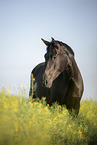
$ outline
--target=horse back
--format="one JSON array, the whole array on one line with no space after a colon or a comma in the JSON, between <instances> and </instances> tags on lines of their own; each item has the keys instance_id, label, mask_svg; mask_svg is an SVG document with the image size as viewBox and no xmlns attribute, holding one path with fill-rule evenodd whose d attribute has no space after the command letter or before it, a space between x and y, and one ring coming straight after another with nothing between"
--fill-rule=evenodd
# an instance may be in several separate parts
<instances>
[{"instance_id":1,"label":"horse back","mask_svg":"<svg viewBox=\"0 0 97 145\"><path fill-rule=\"evenodd\" d=\"M48 90L50 89L48 89L44 87L43 87L42 83L42 79L44 72L44 67L45 63L44 62L39 64L32 70L31 74L33 74L33 78L35 79L35 82L37 86L36 89L33 94L35 94L33 96L34 98L38 98L41 99L43 97L47 97L48 95ZM32 94L32 92L29 93ZM31 81L33 81L32 79ZM30 89L31 91L31 88Z\"/></svg>"}]
</instances>

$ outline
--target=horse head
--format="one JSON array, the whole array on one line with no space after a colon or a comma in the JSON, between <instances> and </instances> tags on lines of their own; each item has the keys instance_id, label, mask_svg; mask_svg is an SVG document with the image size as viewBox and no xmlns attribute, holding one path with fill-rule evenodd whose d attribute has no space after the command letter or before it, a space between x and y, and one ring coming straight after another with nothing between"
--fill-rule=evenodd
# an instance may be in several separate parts
<instances>
[{"instance_id":1,"label":"horse head","mask_svg":"<svg viewBox=\"0 0 97 145\"><path fill-rule=\"evenodd\" d=\"M66 68L69 63L71 63L71 59L70 58L74 56L74 53L72 49L66 44L62 42L54 40L54 39L53 37L51 42L49 42L43 39L41 40L46 44L47 48L47 52L44 57L45 57L45 70L43 76L43 82L42 82L45 87L49 88L51 87L53 82Z\"/></svg>"}]
</instances>

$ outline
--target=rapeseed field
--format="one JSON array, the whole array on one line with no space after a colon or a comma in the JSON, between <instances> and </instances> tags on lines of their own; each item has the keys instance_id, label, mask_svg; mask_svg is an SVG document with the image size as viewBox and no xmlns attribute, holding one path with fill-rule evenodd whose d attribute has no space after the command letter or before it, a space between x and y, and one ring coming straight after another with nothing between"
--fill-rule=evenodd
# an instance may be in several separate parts
<instances>
[{"instance_id":1,"label":"rapeseed field","mask_svg":"<svg viewBox=\"0 0 97 145\"><path fill-rule=\"evenodd\" d=\"M22 97L20 93L18 96L14 96L9 94L10 90L8 88L7 91L3 90L0 91L0 145L96 145L97 143L97 102L92 100L85 100L87 101L82 100L79 114L77 118L72 115L70 115L67 109L63 105L62 107L56 103L51 107L49 107L48 103L46 106L45 98L42 98L42 100L35 101L34 98L32 101L26 97Z\"/></svg>"}]
</instances>

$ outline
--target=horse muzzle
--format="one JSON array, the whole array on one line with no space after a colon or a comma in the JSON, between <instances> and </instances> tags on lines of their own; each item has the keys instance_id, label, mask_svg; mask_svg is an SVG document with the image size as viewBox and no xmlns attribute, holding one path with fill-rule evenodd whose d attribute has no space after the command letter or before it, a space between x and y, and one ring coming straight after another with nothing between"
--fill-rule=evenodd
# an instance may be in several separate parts
<instances>
[{"instance_id":1,"label":"horse muzzle","mask_svg":"<svg viewBox=\"0 0 97 145\"><path fill-rule=\"evenodd\" d=\"M52 86L52 82L44 73L43 77L42 82L43 87L50 88Z\"/></svg>"}]
</instances>

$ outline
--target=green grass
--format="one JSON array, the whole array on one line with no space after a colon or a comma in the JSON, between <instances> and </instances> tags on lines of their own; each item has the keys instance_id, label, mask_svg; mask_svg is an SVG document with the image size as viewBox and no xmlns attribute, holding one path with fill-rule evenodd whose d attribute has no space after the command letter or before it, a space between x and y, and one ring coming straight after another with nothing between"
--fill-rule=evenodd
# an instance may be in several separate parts
<instances>
[{"instance_id":1,"label":"green grass","mask_svg":"<svg viewBox=\"0 0 97 145\"><path fill-rule=\"evenodd\" d=\"M65 107L62 107L57 104L54 104L50 109L49 105L45 106L45 98L44 98L40 101L35 101L34 99L32 103L29 99L21 97L20 96L16 97L12 95L7 94L3 89L1 92L0 90L0 145L88 145L97 144L97 102L92 100L90 101L86 100L86 101L81 100L81 106L79 114L77 118L75 118L69 114L67 109Z\"/></svg>"}]
</instances>

